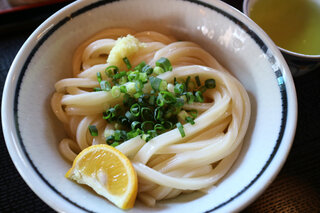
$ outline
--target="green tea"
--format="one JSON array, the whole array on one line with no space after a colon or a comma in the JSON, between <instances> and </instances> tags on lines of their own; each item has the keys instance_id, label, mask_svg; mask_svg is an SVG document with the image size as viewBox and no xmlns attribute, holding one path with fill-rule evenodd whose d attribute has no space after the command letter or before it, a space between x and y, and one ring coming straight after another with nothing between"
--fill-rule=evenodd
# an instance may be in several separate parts
<instances>
[{"instance_id":1,"label":"green tea","mask_svg":"<svg viewBox=\"0 0 320 213\"><path fill-rule=\"evenodd\" d=\"M277 45L285 49L302 54L313 55L320 55L320 0L257 0L253 5L249 13L250 18L256 22L271 38Z\"/></svg>"}]
</instances>

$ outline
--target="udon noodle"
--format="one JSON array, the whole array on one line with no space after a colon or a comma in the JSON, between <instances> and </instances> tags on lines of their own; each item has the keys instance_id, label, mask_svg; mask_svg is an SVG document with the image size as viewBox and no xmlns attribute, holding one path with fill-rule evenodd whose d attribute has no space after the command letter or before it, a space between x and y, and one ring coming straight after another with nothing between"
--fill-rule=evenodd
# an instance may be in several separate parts
<instances>
[{"instance_id":1,"label":"udon noodle","mask_svg":"<svg viewBox=\"0 0 320 213\"><path fill-rule=\"evenodd\" d=\"M104 134L94 137L89 134L88 125L95 125L100 133L115 127L102 118L102 113L111 106L122 102L121 97L115 98L105 91L92 92L92 88L99 86L96 75L99 72L103 73L110 64L106 63L110 52L118 38L131 34L145 45L129 58L131 63L134 67L143 61L152 66L161 56L169 59L173 67L172 72L166 72L157 76L171 84L175 79L199 76L203 79L213 78L216 82L216 87L207 91L203 94L206 101L202 103L184 104L183 109L196 109L199 113L194 125L187 123L183 125L186 136L182 138L177 128L157 136L146 142L138 136L122 143L116 147L130 159L138 175L139 184L138 199L150 206L155 205L156 201L176 197L180 194L196 190L205 190L212 186L226 174L236 159L241 148L241 144L248 126L250 114L250 105L248 96L243 86L224 68L220 65L216 59L198 45L188 41L178 41L173 37L152 31L136 32L130 29L117 28L102 31L80 45L75 52L73 59L73 77L58 81L55 85L56 90L50 103L58 119L64 124L68 137L62 140L59 145L60 153L71 162L80 151L94 144L106 144L106 139Z\"/></svg>"}]
</instances>

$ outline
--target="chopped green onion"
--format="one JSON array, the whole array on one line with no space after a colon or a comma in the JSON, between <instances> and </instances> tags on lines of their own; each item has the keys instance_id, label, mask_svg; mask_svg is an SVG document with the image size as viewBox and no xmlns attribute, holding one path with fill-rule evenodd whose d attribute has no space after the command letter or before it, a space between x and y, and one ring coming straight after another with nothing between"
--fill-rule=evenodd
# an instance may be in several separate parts
<instances>
[{"instance_id":1,"label":"chopped green onion","mask_svg":"<svg viewBox=\"0 0 320 213\"><path fill-rule=\"evenodd\" d=\"M148 78L147 73L139 73L139 82L140 80L143 84L144 83L148 82Z\"/></svg>"},{"instance_id":2,"label":"chopped green onion","mask_svg":"<svg viewBox=\"0 0 320 213\"><path fill-rule=\"evenodd\" d=\"M119 142L114 142L109 146L115 147L119 145Z\"/></svg>"},{"instance_id":3,"label":"chopped green onion","mask_svg":"<svg viewBox=\"0 0 320 213\"><path fill-rule=\"evenodd\" d=\"M127 89L125 85L121 85L120 88L120 92L123 93L127 93Z\"/></svg>"},{"instance_id":4,"label":"chopped green onion","mask_svg":"<svg viewBox=\"0 0 320 213\"><path fill-rule=\"evenodd\" d=\"M136 103L132 105L130 109L131 114L137 117L140 115L140 105L137 103Z\"/></svg>"},{"instance_id":5,"label":"chopped green onion","mask_svg":"<svg viewBox=\"0 0 320 213\"><path fill-rule=\"evenodd\" d=\"M162 80L159 86L159 91L163 91L167 89L167 82L164 80Z\"/></svg>"},{"instance_id":6,"label":"chopped green onion","mask_svg":"<svg viewBox=\"0 0 320 213\"><path fill-rule=\"evenodd\" d=\"M165 72L166 71L162 68L158 66L156 66L153 70L154 73L158 75L159 75Z\"/></svg>"},{"instance_id":7,"label":"chopped green onion","mask_svg":"<svg viewBox=\"0 0 320 213\"><path fill-rule=\"evenodd\" d=\"M188 91L189 85L189 83L191 78L192 77L188 76L185 83L185 91Z\"/></svg>"},{"instance_id":8,"label":"chopped green onion","mask_svg":"<svg viewBox=\"0 0 320 213\"><path fill-rule=\"evenodd\" d=\"M209 89L215 88L216 87L216 83L214 79L207 79L205 82L205 87Z\"/></svg>"},{"instance_id":9,"label":"chopped green onion","mask_svg":"<svg viewBox=\"0 0 320 213\"><path fill-rule=\"evenodd\" d=\"M107 137L106 140L107 144L111 145L114 141L115 140L113 135L111 135Z\"/></svg>"},{"instance_id":10,"label":"chopped green onion","mask_svg":"<svg viewBox=\"0 0 320 213\"><path fill-rule=\"evenodd\" d=\"M200 87L201 85L200 79L199 76L196 76L195 78L197 86Z\"/></svg>"},{"instance_id":11,"label":"chopped green onion","mask_svg":"<svg viewBox=\"0 0 320 213\"><path fill-rule=\"evenodd\" d=\"M143 81L137 80L135 83L136 92L137 91L142 91L142 90L144 86L142 82Z\"/></svg>"},{"instance_id":12,"label":"chopped green onion","mask_svg":"<svg viewBox=\"0 0 320 213\"><path fill-rule=\"evenodd\" d=\"M159 94L156 101L156 104L161 107L162 106L164 106L165 102L163 96L160 94Z\"/></svg>"},{"instance_id":13,"label":"chopped green onion","mask_svg":"<svg viewBox=\"0 0 320 213\"><path fill-rule=\"evenodd\" d=\"M192 117L194 120L198 115L198 111L196 110L189 110L188 112Z\"/></svg>"},{"instance_id":14,"label":"chopped green onion","mask_svg":"<svg viewBox=\"0 0 320 213\"><path fill-rule=\"evenodd\" d=\"M97 92L98 91L102 91L102 89L97 87L93 88L93 91Z\"/></svg>"},{"instance_id":15,"label":"chopped green onion","mask_svg":"<svg viewBox=\"0 0 320 213\"><path fill-rule=\"evenodd\" d=\"M185 103L183 98L176 98L176 103L174 104L178 107L182 107L184 104Z\"/></svg>"},{"instance_id":16,"label":"chopped green onion","mask_svg":"<svg viewBox=\"0 0 320 213\"><path fill-rule=\"evenodd\" d=\"M111 90L111 86L109 82L104 80L100 82L100 84L101 90L106 91L110 91Z\"/></svg>"},{"instance_id":17,"label":"chopped green onion","mask_svg":"<svg viewBox=\"0 0 320 213\"><path fill-rule=\"evenodd\" d=\"M190 104L192 104L194 101L195 97L192 92L187 92L186 95L187 99L187 103Z\"/></svg>"},{"instance_id":18,"label":"chopped green onion","mask_svg":"<svg viewBox=\"0 0 320 213\"><path fill-rule=\"evenodd\" d=\"M134 98L137 99L143 95L143 93L144 92L140 91L134 94Z\"/></svg>"},{"instance_id":19,"label":"chopped green onion","mask_svg":"<svg viewBox=\"0 0 320 213\"><path fill-rule=\"evenodd\" d=\"M113 137L114 135L114 140L119 141L121 138L121 131L119 130L117 130L115 131Z\"/></svg>"},{"instance_id":20,"label":"chopped green onion","mask_svg":"<svg viewBox=\"0 0 320 213\"><path fill-rule=\"evenodd\" d=\"M148 134L142 134L141 139L147 142L148 141L151 139L150 135Z\"/></svg>"},{"instance_id":21,"label":"chopped green onion","mask_svg":"<svg viewBox=\"0 0 320 213\"><path fill-rule=\"evenodd\" d=\"M165 72L170 71L172 71L172 67L170 62L167 58L161 57L160 59L156 61L156 66L158 66L162 68Z\"/></svg>"},{"instance_id":22,"label":"chopped green onion","mask_svg":"<svg viewBox=\"0 0 320 213\"><path fill-rule=\"evenodd\" d=\"M183 84L177 83L174 87L174 92L179 95L183 93L185 90L185 85Z\"/></svg>"},{"instance_id":23,"label":"chopped green onion","mask_svg":"<svg viewBox=\"0 0 320 213\"><path fill-rule=\"evenodd\" d=\"M97 72L96 76L97 74L97 79L99 83L99 85L102 80L101 74L102 73L98 72Z\"/></svg>"},{"instance_id":24,"label":"chopped green onion","mask_svg":"<svg viewBox=\"0 0 320 213\"><path fill-rule=\"evenodd\" d=\"M158 135L156 131L154 130L150 130L146 132L150 135L150 139L156 137Z\"/></svg>"},{"instance_id":25,"label":"chopped green onion","mask_svg":"<svg viewBox=\"0 0 320 213\"><path fill-rule=\"evenodd\" d=\"M132 67L130 63L130 62L127 57L124 57L123 60L126 65L128 69L131 69Z\"/></svg>"},{"instance_id":26,"label":"chopped green onion","mask_svg":"<svg viewBox=\"0 0 320 213\"><path fill-rule=\"evenodd\" d=\"M124 126L128 126L129 125L129 121L128 118L127 118L123 116L122 116L118 118L118 122L122 125Z\"/></svg>"},{"instance_id":27,"label":"chopped green onion","mask_svg":"<svg viewBox=\"0 0 320 213\"><path fill-rule=\"evenodd\" d=\"M199 89L200 92L203 93L207 90L207 87L203 86L202 85Z\"/></svg>"},{"instance_id":28,"label":"chopped green onion","mask_svg":"<svg viewBox=\"0 0 320 213\"><path fill-rule=\"evenodd\" d=\"M119 72L114 75L113 74L113 79L116 79L114 80L119 79L127 75L126 71L121 71L123 72Z\"/></svg>"},{"instance_id":29,"label":"chopped green onion","mask_svg":"<svg viewBox=\"0 0 320 213\"><path fill-rule=\"evenodd\" d=\"M121 85L127 83L128 79L127 80L127 76L122 76L119 80L119 84Z\"/></svg>"},{"instance_id":30,"label":"chopped green onion","mask_svg":"<svg viewBox=\"0 0 320 213\"><path fill-rule=\"evenodd\" d=\"M202 102L200 103L204 102L204 100L201 92L199 91L198 90L195 94L195 101L198 102Z\"/></svg>"},{"instance_id":31,"label":"chopped green onion","mask_svg":"<svg viewBox=\"0 0 320 213\"><path fill-rule=\"evenodd\" d=\"M88 128L91 135L92 136L98 136L98 130L96 126L94 125L89 125Z\"/></svg>"},{"instance_id":32,"label":"chopped green onion","mask_svg":"<svg viewBox=\"0 0 320 213\"><path fill-rule=\"evenodd\" d=\"M116 98L117 97L119 97L121 93L120 88L119 86L113 86L111 90L111 92L112 96Z\"/></svg>"},{"instance_id":33,"label":"chopped green onion","mask_svg":"<svg viewBox=\"0 0 320 213\"><path fill-rule=\"evenodd\" d=\"M153 68L149 65L145 65L142 69L141 71L144 73L148 74L146 75L151 75L153 72Z\"/></svg>"},{"instance_id":34,"label":"chopped green onion","mask_svg":"<svg viewBox=\"0 0 320 213\"><path fill-rule=\"evenodd\" d=\"M146 121L141 124L141 129L146 132L146 131L151 130L154 128L154 123L151 121Z\"/></svg>"},{"instance_id":35,"label":"chopped green onion","mask_svg":"<svg viewBox=\"0 0 320 213\"><path fill-rule=\"evenodd\" d=\"M174 85L170 83L167 85L167 90L172 93L174 93Z\"/></svg>"},{"instance_id":36,"label":"chopped green onion","mask_svg":"<svg viewBox=\"0 0 320 213\"><path fill-rule=\"evenodd\" d=\"M114 74L118 73L119 69L117 66L111 65L113 66L108 66L105 71L106 75L111 78Z\"/></svg>"},{"instance_id":37,"label":"chopped green onion","mask_svg":"<svg viewBox=\"0 0 320 213\"><path fill-rule=\"evenodd\" d=\"M167 91L161 91L159 96L157 97L162 96L163 99L165 103L169 104L176 103L176 99L173 94Z\"/></svg>"},{"instance_id":38,"label":"chopped green onion","mask_svg":"<svg viewBox=\"0 0 320 213\"><path fill-rule=\"evenodd\" d=\"M131 128L134 130L139 128L141 123L138 121L133 121L131 124Z\"/></svg>"},{"instance_id":39,"label":"chopped green onion","mask_svg":"<svg viewBox=\"0 0 320 213\"><path fill-rule=\"evenodd\" d=\"M127 94L128 92L131 96L132 95L137 92L136 87L136 83L134 82L127 82L125 85L127 90Z\"/></svg>"},{"instance_id":40,"label":"chopped green onion","mask_svg":"<svg viewBox=\"0 0 320 213\"><path fill-rule=\"evenodd\" d=\"M125 116L129 121L130 122L135 120L136 119L134 115L132 115L130 111L127 111L125 114Z\"/></svg>"},{"instance_id":41,"label":"chopped green onion","mask_svg":"<svg viewBox=\"0 0 320 213\"><path fill-rule=\"evenodd\" d=\"M160 107L157 107L154 112L154 120L159 121L163 120L163 112Z\"/></svg>"},{"instance_id":42,"label":"chopped green onion","mask_svg":"<svg viewBox=\"0 0 320 213\"><path fill-rule=\"evenodd\" d=\"M139 73L141 72L137 71L133 71L132 73L132 71L127 73L128 75L128 80L131 81L139 80Z\"/></svg>"},{"instance_id":43,"label":"chopped green onion","mask_svg":"<svg viewBox=\"0 0 320 213\"><path fill-rule=\"evenodd\" d=\"M152 110L150 108L146 107L142 107L141 110L141 115L142 119L148 121L148 120L152 120L153 118L152 114L153 114Z\"/></svg>"},{"instance_id":44,"label":"chopped green onion","mask_svg":"<svg viewBox=\"0 0 320 213\"><path fill-rule=\"evenodd\" d=\"M143 67L147 66L146 65L146 63L144 62L142 62L133 69L136 70L140 72L142 71Z\"/></svg>"},{"instance_id":45,"label":"chopped green onion","mask_svg":"<svg viewBox=\"0 0 320 213\"><path fill-rule=\"evenodd\" d=\"M154 106L156 101L156 97L153 95L151 95L149 99L149 102L148 103L153 106Z\"/></svg>"},{"instance_id":46,"label":"chopped green onion","mask_svg":"<svg viewBox=\"0 0 320 213\"><path fill-rule=\"evenodd\" d=\"M133 103L134 105L135 99L133 98L128 94L124 94L123 98L123 102L124 106L131 106ZM127 89L128 93L129 93L128 86Z\"/></svg>"},{"instance_id":47,"label":"chopped green onion","mask_svg":"<svg viewBox=\"0 0 320 213\"><path fill-rule=\"evenodd\" d=\"M193 118L192 120L192 118L188 116L188 117L185 118L185 121L192 124L193 126L195 123Z\"/></svg>"},{"instance_id":48,"label":"chopped green onion","mask_svg":"<svg viewBox=\"0 0 320 213\"><path fill-rule=\"evenodd\" d=\"M179 121L176 125L181 135L181 137L185 137L185 134L183 126Z\"/></svg>"},{"instance_id":49,"label":"chopped green onion","mask_svg":"<svg viewBox=\"0 0 320 213\"><path fill-rule=\"evenodd\" d=\"M165 121L161 122L164 128L167 129L172 129L173 127L173 123L169 121Z\"/></svg>"},{"instance_id":50,"label":"chopped green onion","mask_svg":"<svg viewBox=\"0 0 320 213\"><path fill-rule=\"evenodd\" d=\"M154 130L159 131L164 131L165 129L165 127L161 124L158 123L154 125Z\"/></svg>"},{"instance_id":51,"label":"chopped green onion","mask_svg":"<svg viewBox=\"0 0 320 213\"><path fill-rule=\"evenodd\" d=\"M161 83L162 79L155 77L152 76L149 78L151 86L154 90L158 91Z\"/></svg>"}]
</instances>

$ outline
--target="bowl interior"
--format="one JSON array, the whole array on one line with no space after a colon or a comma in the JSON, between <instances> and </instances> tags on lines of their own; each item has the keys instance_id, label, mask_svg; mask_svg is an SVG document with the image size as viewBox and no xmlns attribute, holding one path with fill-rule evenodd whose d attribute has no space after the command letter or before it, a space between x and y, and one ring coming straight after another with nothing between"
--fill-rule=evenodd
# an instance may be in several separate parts
<instances>
[{"instance_id":1,"label":"bowl interior","mask_svg":"<svg viewBox=\"0 0 320 213\"><path fill-rule=\"evenodd\" d=\"M208 193L199 192L183 195L175 199L160 202L153 208L147 207L138 202L130 212L148 212L152 211L167 212L195 211L200 212L215 210L228 211L242 208L250 202L267 186L283 164L291 144L295 125L295 93L291 77L284 61L279 52L269 39L256 29L252 29L251 22L234 9L219 1L211 1L213 4L191 1L172 1L125 0L121 1L83 1L77 2L57 13L38 28L23 47L15 60L10 72L19 75L10 86L16 90L13 102L14 108L13 116L16 116L15 138L6 141L15 145L8 145L11 156L17 161L19 171L29 185L44 201L57 210L74 212L80 210L99 212L105 211L122 212L107 201L90 190L74 183L63 177L71 165L63 159L58 150L58 143L65 134L63 129L51 110L50 99L54 91L54 83L63 78L71 77L71 63L74 50L87 38L103 29L115 27L131 27L138 31L153 30L172 35L182 40L188 40L196 42L213 55L226 68L243 83L250 97L252 112L250 123L239 158L226 177ZM14 118L3 122L14 122Z\"/></svg>"}]
</instances>

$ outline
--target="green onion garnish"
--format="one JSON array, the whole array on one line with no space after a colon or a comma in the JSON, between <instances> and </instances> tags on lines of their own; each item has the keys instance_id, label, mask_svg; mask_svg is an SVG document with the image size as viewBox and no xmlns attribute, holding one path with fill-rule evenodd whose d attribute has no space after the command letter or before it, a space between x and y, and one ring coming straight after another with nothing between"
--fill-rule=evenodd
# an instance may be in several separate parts
<instances>
[{"instance_id":1,"label":"green onion garnish","mask_svg":"<svg viewBox=\"0 0 320 213\"><path fill-rule=\"evenodd\" d=\"M162 106L164 106L165 102L163 96L160 94L159 94L156 101L156 104L161 107Z\"/></svg>"},{"instance_id":2,"label":"green onion garnish","mask_svg":"<svg viewBox=\"0 0 320 213\"><path fill-rule=\"evenodd\" d=\"M167 58L161 57L160 59L156 61L156 66L158 66L162 68L165 72L170 71L172 71L172 67L170 62Z\"/></svg>"},{"instance_id":3,"label":"green onion garnish","mask_svg":"<svg viewBox=\"0 0 320 213\"><path fill-rule=\"evenodd\" d=\"M177 83L174 87L174 92L179 95L183 93L185 90L185 85L183 84Z\"/></svg>"},{"instance_id":4,"label":"green onion garnish","mask_svg":"<svg viewBox=\"0 0 320 213\"><path fill-rule=\"evenodd\" d=\"M200 103L204 102L204 101L201 91L197 91L195 94L195 101L198 102L202 102Z\"/></svg>"},{"instance_id":5,"label":"green onion garnish","mask_svg":"<svg viewBox=\"0 0 320 213\"><path fill-rule=\"evenodd\" d=\"M179 121L176 125L181 135L181 137L185 137L185 134L183 126Z\"/></svg>"},{"instance_id":6,"label":"green onion garnish","mask_svg":"<svg viewBox=\"0 0 320 213\"><path fill-rule=\"evenodd\" d=\"M132 112L128 111L125 113L125 116L129 121L130 122L135 120L135 116L130 113Z\"/></svg>"},{"instance_id":7,"label":"green onion garnish","mask_svg":"<svg viewBox=\"0 0 320 213\"><path fill-rule=\"evenodd\" d=\"M146 107L142 107L141 109L141 113L142 119L148 121L148 120L152 120L153 118L153 112L150 108Z\"/></svg>"},{"instance_id":8,"label":"green onion garnish","mask_svg":"<svg viewBox=\"0 0 320 213\"><path fill-rule=\"evenodd\" d=\"M126 65L128 69L131 69L132 67L130 63L130 62L127 57L124 57L123 60Z\"/></svg>"},{"instance_id":9,"label":"green onion garnish","mask_svg":"<svg viewBox=\"0 0 320 213\"><path fill-rule=\"evenodd\" d=\"M153 69L150 65L146 65L144 66L143 67L141 71L143 71L141 72L148 74L146 75L151 75L153 73Z\"/></svg>"},{"instance_id":10,"label":"green onion garnish","mask_svg":"<svg viewBox=\"0 0 320 213\"><path fill-rule=\"evenodd\" d=\"M96 126L94 125L89 125L88 128L91 135L92 136L98 136L98 130Z\"/></svg>"},{"instance_id":11,"label":"green onion garnish","mask_svg":"<svg viewBox=\"0 0 320 213\"><path fill-rule=\"evenodd\" d=\"M139 128L141 123L138 121L133 121L131 124L131 128L134 130Z\"/></svg>"},{"instance_id":12,"label":"green onion garnish","mask_svg":"<svg viewBox=\"0 0 320 213\"><path fill-rule=\"evenodd\" d=\"M149 130L152 130L154 127L154 123L151 121L146 121L141 124L141 129L146 132Z\"/></svg>"},{"instance_id":13,"label":"green onion garnish","mask_svg":"<svg viewBox=\"0 0 320 213\"><path fill-rule=\"evenodd\" d=\"M157 107L154 112L154 118L156 121L160 121L163 120L163 112L160 107Z\"/></svg>"},{"instance_id":14,"label":"green onion garnish","mask_svg":"<svg viewBox=\"0 0 320 213\"><path fill-rule=\"evenodd\" d=\"M198 115L198 111L196 110L189 110L188 112L192 117L194 120Z\"/></svg>"},{"instance_id":15,"label":"green onion garnish","mask_svg":"<svg viewBox=\"0 0 320 213\"><path fill-rule=\"evenodd\" d=\"M99 83L102 81L101 73L100 72L97 72L96 76L97 74L97 79Z\"/></svg>"},{"instance_id":16,"label":"green onion garnish","mask_svg":"<svg viewBox=\"0 0 320 213\"><path fill-rule=\"evenodd\" d=\"M185 83L185 90L188 91L189 85L189 83L191 78L192 77L188 76Z\"/></svg>"},{"instance_id":17,"label":"green onion garnish","mask_svg":"<svg viewBox=\"0 0 320 213\"><path fill-rule=\"evenodd\" d=\"M200 92L203 93L207 90L207 87L205 86L201 86L199 89Z\"/></svg>"},{"instance_id":18,"label":"green onion garnish","mask_svg":"<svg viewBox=\"0 0 320 213\"><path fill-rule=\"evenodd\" d=\"M214 79L207 79L205 82L205 87L209 89L215 88L216 87L216 83Z\"/></svg>"},{"instance_id":19,"label":"green onion garnish","mask_svg":"<svg viewBox=\"0 0 320 213\"><path fill-rule=\"evenodd\" d=\"M110 77L113 77L114 74L118 73L119 69L117 66L111 65L113 66L108 66L105 71L105 73L108 77L112 78Z\"/></svg>"},{"instance_id":20,"label":"green onion garnish","mask_svg":"<svg viewBox=\"0 0 320 213\"><path fill-rule=\"evenodd\" d=\"M144 62L142 62L133 69L136 70L140 72L142 71L143 67L147 66L146 65L146 63Z\"/></svg>"},{"instance_id":21,"label":"green onion garnish","mask_svg":"<svg viewBox=\"0 0 320 213\"><path fill-rule=\"evenodd\" d=\"M125 85L121 85L120 88L120 92L123 93L127 93L127 89Z\"/></svg>"},{"instance_id":22,"label":"green onion garnish","mask_svg":"<svg viewBox=\"0 0 320 213\"><path fill-rule=\"evenodd\" d=\"M154 130L159 131L164 131L165 129L165 128L162 124L158 123L154 125Z\"/></svg>"},{"instance_id":23,"label":"green onion garnish","mask_svg":"<svg viewBox=\"0 0 320 213\"><path fill-rule=\"evenodd\" d=\"M161 83L162 79L155 77L152 76L149 78L151 86L154 90L158 91Z\"/></svg>"},{"instance_id":24,"label":"green onion garnish","mask_svg":"<svg viewBox=\"0 0 320 213\"><path fill-rule=\"evenodd\" d=\"M185 121L192 124L193 126L195 124L194 119L188 116L189 117L186 117Z\"/></svg>"},{"instance_id":25,"label":"green onion garnish","mask_svg":"<svg viewBox=\"0 0 320 213\"><path fill-rule=\"evenodd\" d=\"M119 142L114 142L109 146L115 147L119 145Z\"/></svg>"},{"instance_id":26,"label":"green onion garnish","mask_svg":"<svg viewBox=\"0 0 320 213\"><path fill-rule=\"evenodd\" d=\"M135 116L136 117L138 117L140 114L140 105L137 103L136 103L132 105L130 109L131 114Z\"/></svg>"},{"instance_id":27,"label":"green onion garnish","mask_svg":"<svg viewBox=\"0 0 320 213\"><path fill-rule=\"evenodd\" d=\"M159 66L156 66L153 71L155 74L159 75L165 72L165 70Z\"/></svg>"},{"instance_id":28,"label":"green onion garnish","mask_svg":"<svg viewBox=\"0 0 320 213\"><path fill-rule=\"evenodd\" d=\"M201 85L200 78L201 77L197 76L195 78L197 86L200 87Z\"/></svg>"},{"instance_id":29,"label":"green onion garnish","mask_svg":"<svg viewBox=\"0 0 320 213\"><path fill-rule=\"evenodd\" d=\"M111 86L109 82L104 80L100 82L100 84L101 90L106 91L110 91L111 90Z\"/></svg>"},{"instance_id":30,"label":"green onion garnish","mask_svg":"<svg viewBox=\"0 0 320 213\"><path fill-rule=\"evenodd\" d=\"M119 68L115 66L109 66L105 71L106 75L112 79L103 80L101 73L97 73L97 77L100 87L92 89L95 91L110 91L112 96L116 98L123 95L123 102L107 109L103 114L103 119L114 126L114 130L104 131L104 135L106 139L106 143L112 146L116 146L129 139L139 136L147 142L158 135L177 127L182 137L186 137L183 126L179 121L189 123L193 125L198 112L194 110L185 111L183 107L185 103L204 102L203 94L206 89L215 88L215 83L214 79L207 79L202 87L199 75L195 77L195 81L189 76L184 79L174 77L174 82L169 84L168 82L154 76L172 70L171 62L165 58L161 58L156 62L156 66L152 67L144 62L142 62L137 66L132 69L129 61L126 57L122 59L128 68L128 71L119 71ZM98 135L96 128L93 124L92 131L89 128L91 135ZM144 86L151 86L151 92L145 93Z\"/></svg>"},{"instance_id":31,"label":"green onion garnish","mask_svg":"<svg viewBox=\"0 0 320 213\"><path fill-rule=\"evenodd\" d=\"M119 86L113 86L111 90L111 92L112 96L116 98L117 97L119 97L121 93L120 88Z\"/></svg>"}]
</instances>

